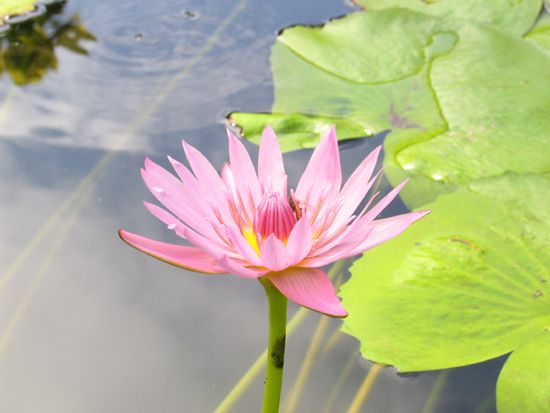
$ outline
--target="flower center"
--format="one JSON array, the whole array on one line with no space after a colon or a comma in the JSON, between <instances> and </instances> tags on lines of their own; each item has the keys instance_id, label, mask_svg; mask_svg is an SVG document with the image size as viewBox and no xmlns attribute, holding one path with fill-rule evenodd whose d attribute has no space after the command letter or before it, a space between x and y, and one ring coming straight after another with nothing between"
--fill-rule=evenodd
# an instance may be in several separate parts
<instances>
[{"instance_id":1,"label":"flower center","mask_svg":"<svg viewBox=\"0 0 550 413\"><path fill-rule=\"evenodd\" d=\"M260 236L265 240L269 235L273 234L282 241L286 241L297 220L296 216L287 198L280 194L276 193L265 194L257 209L253 224L254 232Z\"/></svg>"}]
</instances>

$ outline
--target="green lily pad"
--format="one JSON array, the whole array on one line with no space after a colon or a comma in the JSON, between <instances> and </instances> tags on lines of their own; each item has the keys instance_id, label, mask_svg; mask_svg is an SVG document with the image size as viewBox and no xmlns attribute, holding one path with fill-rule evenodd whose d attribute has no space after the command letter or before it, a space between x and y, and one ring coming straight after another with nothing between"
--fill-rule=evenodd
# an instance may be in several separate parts
<instances>
[{"instance_id":1,"label":"green lily pad","mask_svg":"<svg viewBox=\"0 0 550 413\"><path fill-rule=\"evenodd\" d=\"M447 24L434 18L403 9L391 9L378 12L358 13L330 22L322 28L295 27L285 30L273 48L272 56L275 90L274 114L232 114L231 120L243 127L245 136L257 143L262 124L271 123L283 124L284 151L316 145L320 133L328 124L337 123L339 139L359 138L390 129L385 145L385 168L390 181L395 184L407 177L413 178L401 195L408 206L414 207L434 199L437 195L472 181L511 172L526 173L550 172L550 84L550 56L534 39L546 26L530 33L527 40L491 29L465 24L456 32L446 30ZM394 48L399 58L391 54L387 61L385 51ZM406 40L402 51L399 36ZM392 67L392 59L399 63Z\"/></svg>"},{"instance_id":2,"label":"green lily pad","mask_svg":"<svg viewBox=\"0 0 550 413\"><path fill-rule=\"evenodd\" d=\"M550 53L550 14L546 13L539 20L533 29L529 33L525 35L525 39L533 42L546 51Z\"/></svg>"},{"instance_id":3,"label":"green lily pad","mask_svg":"<svg viewBox=\"0 0 550 413\"><path fill-rule=\"evenodd\" d=\"M398 237L364 254L351 268L352 278L342 287L343 302L350 314L344 321L344 330L359 339L363 356L374 361L395 366L402 371L419 371L448 368L476 363L508 353L545 331L550 324L550 227L550 176L509 174L472 183L451 193L439 196L435 202L424 207L433 211Z\"/></svg>"},{"instance_id":4,"label":"green lily pad","mask_svg":"<svg viewBox=\"0 0 550 413\"><path fill-rule=\"evenodd\" d=\"M391 81L416 74L425 63L424 49L430 44L432 35L441 29L443 21L424 14L403 10L390 9L372 13L353 13L341 18L333 20L328 24L318 27L295 26L284 30L276 41L285 45L303 59L336 76L357 83L377 83Z\"/></svg>"},{"instance_id":5,"label":"green lily pad","mask_svg":"<svg viewBox=\"0 0 550 413\"><path fill-rule=\"evenodd\" d=\"M455 19L486 24L512 34L521 35L530 29L540 12L542 5L542 0L493 0L489 1L469 0L353 0L360 6L370 10L380 10L397 7L404 8L447 19Z\"/></svg>"},{"instance_id":6,"label":"green lily pad","mask_svg":"<svg viewBox=\"0 0 550 413\"><path fill-rule=\"evenodd\" d=\"M358 60L344 46L340 40L346 34L340 30L306 29L316 32L307 42L298 42L292 31L302 32L302 28L293 28L285 30L272 49L272 66L275 88L275 101L273 105L273 114L257 114L231 113L230 120L243 128L245 137L258 143L262 126L268 123L283 124L281 130L276 129L286 151L310 147L318 143L320 134L329 125L336 123L339 139L360 138L391 129L393 134L400 137L398 149L406 144L428 139L444 131L446 126L442 119L428 79L429 66L418 60L419 56L429 61L435 57L450 52L456 41L456 35L450 32L428 35L427 27L434 27L433 19L416 13L400 10L392 10L383 12L354 14L330 23L345 28L345 22L350 21L357 31L353 40L354 48L366 51L370 49L369 33L379 32L379 21L393 21L394 28L405 24L409 29L407 37L417 39L426 35L424 43L416 40L404 43L416 47L416 51L402 52L401 69L396 66L393 70L394 81L365 83L364 79L378 80L388 77L384 68L390 64L373 65L368 59ZM370 53L372 60L383 55L382 50L392 48L396 37L392 37ZM313 62L292 49L289 44L308 52L308 57L323 57L322 61ZM332 72L336 65L343 67L350 61L349 66L355 74L344 76L341 71ZM324 39L333 35L337 38L328 45ZM372 26L377 30L358 29Z\"/></svg>"},{"instance_id":7,"label":"green lily pad","mask_svg":"<svg viewBox=\"0 0 550 413\"><path fill-rule=\"evenodd\" d=\"M336 125L339 134L356 137L370 136L374 133L367 129L361 123L353 121L354 119L343 117L327 117L299 114L301 113L288 114L240 113L236 113L229 114L229 118L238 125L246 125L246 131L240 132L243 136L258 144L263 130L267 124L271 125L277 133L281 150L285 152L300 148L313 148L319 143L319 137L328 131L331 125Z\"/></svg>"},{"instance_id":8,"label":"green lily pad","mask_svg":"<svg viewBox=\"0 0 550 413\"><path fill-rule=\"evenodd\" d=\"M550 411L550 333L546 331L514 351L505 364L500 374L497 384L497 405L499 413L538 413Z\"/></svg>"},{"instance_id":9,"label":"green lily pad","mask_svg":"<svg viewBox=\"0 0 550 413\"><path fill-rule=\"evenodd\" d=\"M24 13L34 10L35 6L34 5L37 0L2 0L0 7L0 24L5 16L6 16Z\"/></svg>"},{"instance_id":10,"label":"green lily pad","mask_svg":"<svg viewBox=\"0 0 550 413\"><path fill-rule=\"evenodd\" d=\"M398 166L386 169L390 180L394 184L408 175L417 175L454 186L490 176L497 176L510 171L521 173L545 173L550 171L550 118L548 110L550 106L550 56L530 42L489 29L472 26L467 26L460 31L460 39L452 52L433 61L430 76L442 113L448 125L447 131L429 140L413 144L399 151L393 150L394 140L400 137L388 135L391 160ZM421 193L417 193L414 180L402 195L409 206L417 206L435 197L436 193L427 198Z\"/></svg>"}]
</instances>

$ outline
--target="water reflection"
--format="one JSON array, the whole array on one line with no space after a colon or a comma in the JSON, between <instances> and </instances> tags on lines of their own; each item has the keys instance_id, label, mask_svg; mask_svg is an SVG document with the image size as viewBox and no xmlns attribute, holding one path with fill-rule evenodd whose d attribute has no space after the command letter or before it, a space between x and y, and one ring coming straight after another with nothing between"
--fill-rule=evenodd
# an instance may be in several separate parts
<instances>
[{"instance_id":1,"label":"water reflection","mask_svg":"<svg viewBox=\"0 0 550 413\"><path fill-rule=\"evenodd\" d=\"M38 82L44 77L48 70L56 70L58 65L58 59L56 55L56 48L62 47L75 53L87 56L88 52L82 43L86 41L95 41L96 37L86 29L77 13L67 18L61 14L65 4L60 4L49 7L45 14L32 21L13 27L0 39L0 73L6 72L15 84L22 85Z\"/></svg>"}]
</instances>

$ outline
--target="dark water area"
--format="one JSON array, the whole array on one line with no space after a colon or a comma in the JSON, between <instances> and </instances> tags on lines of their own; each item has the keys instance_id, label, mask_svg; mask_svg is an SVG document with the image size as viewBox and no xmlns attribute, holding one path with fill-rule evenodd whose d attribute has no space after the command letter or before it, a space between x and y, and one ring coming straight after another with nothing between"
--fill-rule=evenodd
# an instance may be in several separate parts
<instances>
[{"instance_id":1,"label":"dark water area","mask_svg":"<svg viewBox=\"0 0 550 413\"><path fill-rule=\"evenodd\" d=\"M15 28L1 38L0 119L0 407L1 413L211 412L265 348L267 327L265 298L259 283L228 276L203 276L168 266L130 249L119 240L116 232L120 227L164 241L176 241L142 206L142 200L152 200L138 173L146 156L168 168L167 153L182 161L181 138L185 138L220 168L227 157L225 114L234 111L269 111L273 100L269 55L278 31L289 25L319 23L354 10L345 1L160 1L156 2L70 0L36 22ZM504 358L465 368L400 377L392 368L384 369L361 411L388 413L494 413L495 382ZM332 336L330 349L316 357L296 411L321 413L345 366L350 366L329 413L346 411L371 364L356 356L358 341L338 332L341 322L330 319L321 348ZM288 339L283 400L292 390L321 317L311 312L305 322ZM345 177L382 140L383 136L340 145ZM263 375L258 377L231 411L240 412L260 411ZM312 151L304 150L284 156L290 183L296 183ZM392 216L405 208L398 201L384 213ZM255 158L258 148L246 143ZM290 314L298 308L290 303Z\"/></svg>"}]
</instances>

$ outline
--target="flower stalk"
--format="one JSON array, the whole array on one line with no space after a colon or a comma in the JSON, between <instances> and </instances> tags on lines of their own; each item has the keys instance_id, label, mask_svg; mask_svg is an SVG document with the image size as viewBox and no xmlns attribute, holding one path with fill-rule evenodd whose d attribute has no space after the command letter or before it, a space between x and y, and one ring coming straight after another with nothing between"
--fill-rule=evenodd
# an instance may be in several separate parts
<instances>
[{"instance_id":1,"label":"flower stalk","mask_svg":"<svg viewBox=\"0 0 550 413\"><path fill-rule=\"evenodd\" d=\"M269 280L265 279L259 279L264 287L268 303L269 321L269 332L267 354L266 375L265 380L262 413L278 413L281 395L284 361L286 334L287 298L279 292Z\"/></svg>"}]
</instances>

